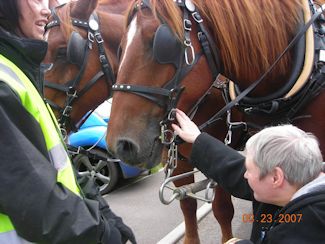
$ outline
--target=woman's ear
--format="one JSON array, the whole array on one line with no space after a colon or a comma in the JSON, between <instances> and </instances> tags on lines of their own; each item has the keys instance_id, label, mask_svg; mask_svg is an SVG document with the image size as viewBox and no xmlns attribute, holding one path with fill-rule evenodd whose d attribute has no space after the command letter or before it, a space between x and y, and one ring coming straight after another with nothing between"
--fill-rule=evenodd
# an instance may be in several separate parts
<instances>
[{"instance_id":1,"label":"woman's ear","mask_svg":"<svg viewBox=\"0 0 325 244\"><path fill-rule=\"evenodd\" d=\"M281 187L283 185L285 178L283 170L279 167L275 167L272 173L272 184L274 188Z\"/></svg>"}]
</instances>

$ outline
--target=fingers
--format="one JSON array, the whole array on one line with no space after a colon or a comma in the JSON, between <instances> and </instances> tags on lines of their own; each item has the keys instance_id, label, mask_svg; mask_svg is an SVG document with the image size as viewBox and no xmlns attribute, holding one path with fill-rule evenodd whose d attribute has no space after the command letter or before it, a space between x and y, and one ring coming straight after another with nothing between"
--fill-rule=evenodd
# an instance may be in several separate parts
<instances>
[{"instance_id":1,"label":"fingers","mask_svg":"<svg viewBox=\"0 0 325 244\"><path fill-rule=\"evenodd\" d=\"M176 117L181 120L184 121L191 121L191 119L182 111L178 109L176 109Z\"/></svg>"},{"instance_id":2,"label":"fingers","mask_svg":"<svg viewBox=\"0 0 325 244\"><path fill-rule=\"evenodd\" d=\"M176 118L178 122L178 125L174 124L172 124L172 128L173 128L175 133L180 136L183 140L189 143L193 143L197 137L198 137L201 132L195 123L182 111L178 109L176 109Z\"/></svg>"},{"instance_id":3,"label":"fingers","mask_svg":"<svg viewBox=\"0 0 325 244\"><path fill-rule=\"evenodd\" d=\"M175 134L180 135L181 133L181 129L178 125L174 124L172 124L172 127L175 132Z\"/></svg>"},{"instance_id":4,"label":"fingers","mask_svg":"<svg viewBox=\"0 0 325 244\"><path fill-rule=\"evenodd\" d=\"M182 111L178 109L176 111L176 118L178 122L181 129L184 129L184 127L189 126L190 123L192 123L191 119Z\"/></svg>"}]
</instances>

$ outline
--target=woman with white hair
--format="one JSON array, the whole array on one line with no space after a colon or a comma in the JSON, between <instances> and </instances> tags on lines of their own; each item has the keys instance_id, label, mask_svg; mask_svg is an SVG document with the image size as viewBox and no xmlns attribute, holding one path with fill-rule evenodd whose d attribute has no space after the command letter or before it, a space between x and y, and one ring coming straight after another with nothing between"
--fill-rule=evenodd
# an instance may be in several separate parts
<instances>
[{"instance_id":1,"label":"woman with white hair","mask_svg":"<svg viewBox=\"0 0 325 244\"><path fill-rule=\"evenodd\" d=\"M227 243L289 243L323 243L325 239L325 175L322 171L323 167L323 158L316 138L312 134L307 133L292 125L285 125L270 127L262 130L250 138L247 142L244 156L221 142L205 133L201 133L198 128L184 112L177 110L176 115L179 125L173 124L174 131L185 141L193 144L190 160L195 168L196 167L208 177L214 179L218 184L235 197L253 201L253 215L243 214L243 221L252 222L253 226L250 240L231 239Z\"/></svg>"}]
</instances>

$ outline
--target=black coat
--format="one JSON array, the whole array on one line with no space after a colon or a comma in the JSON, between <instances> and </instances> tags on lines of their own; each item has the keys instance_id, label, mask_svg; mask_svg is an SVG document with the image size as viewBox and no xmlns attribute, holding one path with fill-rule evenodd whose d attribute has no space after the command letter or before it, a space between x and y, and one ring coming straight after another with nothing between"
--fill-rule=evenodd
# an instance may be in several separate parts
<instances>
[{"instance_id":1,"label":"black coat","mask_svg":"<svg viewBox=\"0 0 325 244\"><path fill-rule=\"evenodd\" d=\"M39 124L25 109L17 95L0 77L0 190L0 212L9 216L18 234L26 240L37 243L83 243L87 244L94 243L121 243L121 229L126 232L130 231L123 224L121 219L113 214L106 203L99 196L93 195L93 199L86 199L75 194L61 184L57 182L57 171L51 163L46 147L45 140ZM9 33L0 28L0 53L17 65L29 78L40 93L42 93L43 81L43 76L40 71L40 64L43 59L47 49L47 43L42 41L20 38Z\"/></svg>"},{"instance_id":2,"label":"black coat","mask_svg":"<svg viewBox=\"0 0 325 244\"><path fill-rule=\"evenodd\" d=\"M225 145L221 142L205 133L203 133L194 141L191 157L191 163L208 177L216 181L221 187L234 196L243 199L253 201L253 214L254 218L251 218L253 225L251 237L251 241L255 243L289 244L290 243L325 243L325 186L317 191L303 195L292 201L282 208L274 205L262 203L255 200L252 191L244 177L245 169L245 158L235 150Z\"/></svg>"}]
</instances>

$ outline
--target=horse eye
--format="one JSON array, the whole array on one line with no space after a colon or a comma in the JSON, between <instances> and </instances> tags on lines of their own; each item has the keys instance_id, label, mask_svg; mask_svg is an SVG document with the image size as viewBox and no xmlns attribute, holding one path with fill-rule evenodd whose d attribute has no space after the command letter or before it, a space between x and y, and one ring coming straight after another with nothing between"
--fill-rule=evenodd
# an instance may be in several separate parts
<instances>
[{"instance_id":1,"label":"horse eye","mask_svg":"<svg viewBox=\"0 0 325 244\"><path fill-rule=\"evenodd\" d=\"M59 48L57 51L56 55L56 59L66 59L67 55L67 49L65 48Z\"/></svg>"}]
</instances>

